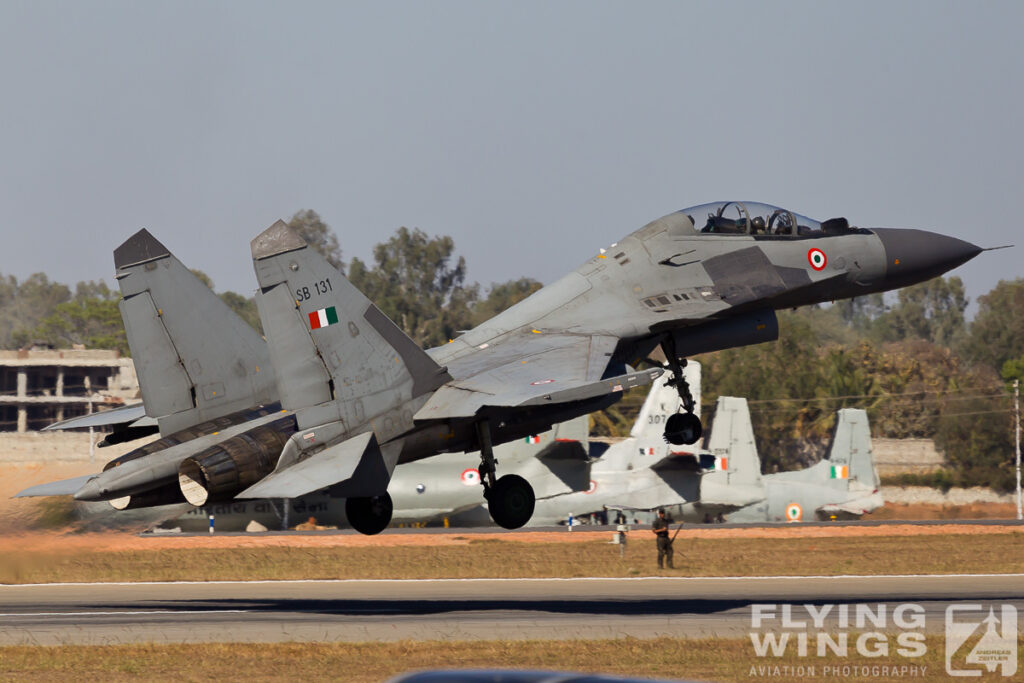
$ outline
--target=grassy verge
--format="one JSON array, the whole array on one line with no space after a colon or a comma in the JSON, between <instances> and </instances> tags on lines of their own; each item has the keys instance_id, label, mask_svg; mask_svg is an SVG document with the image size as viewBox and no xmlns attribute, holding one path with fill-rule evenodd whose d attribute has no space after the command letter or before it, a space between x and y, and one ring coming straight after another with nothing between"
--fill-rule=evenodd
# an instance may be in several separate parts
<instances>
[{"instance_id":1,"label":"grassy verge","mask_svg":"<svg viewBox=\"0 0 1024 683\"><path fill-rule=\"evenodd\" d=\"M657 572L653 541L631 542L624 558L620 558L618 547L601 541L577 543L523 543L512 540L476 540L460 546L310 547L187 548L140 550L109 552L29 552L6 554L0 558L0 583L39 583L58 582L365 578L574 577L582 576L619 577L664 574L688 576L967 573L1010 573L1019 571L1024 532L1015 531L1001 534L751 539L680 539L676 544L676 571Z\"/></svg>"},{"instance_id":2,"label":"grassy verge","mask_svg":"<svg viewBox=\"0 0 1024 683\"><path fill-rule=\"evenodd\" d=\"M942 637L928 637L926 654L912 659L893 654L872 659L858 655L852 646L848 657L797 657L793 648L783 657L757 658L749 639L686 640L665 638L644 640L447 642L238 644L23 647L0 647L0 679L60 681L100 680L209 681L224 680L319 680L380 681L404 672L426 669L489 668L549 669L638 676L724 681L745 681L761 679L792 680L807 677L822 681L874 680L946 680ZM918 666L917 674L885 675L885 667ZM831 674L825 667L851 667ZM889 645L895 649L894 636ZM801 677L799 667L806 667Z\"/></svg>"}]
</instances>

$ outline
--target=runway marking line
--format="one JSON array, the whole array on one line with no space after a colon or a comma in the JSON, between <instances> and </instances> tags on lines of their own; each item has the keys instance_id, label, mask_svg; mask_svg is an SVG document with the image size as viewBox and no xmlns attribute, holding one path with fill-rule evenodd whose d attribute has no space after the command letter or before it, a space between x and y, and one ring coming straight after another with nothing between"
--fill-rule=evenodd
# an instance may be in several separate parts
<instances>
[{"instance_id":1,"label":"runway marking line","mask_svg":"<svg viewBox=\"0 0 1024 683\"><path fill-rule=\"evenodd\" d=\"M0 613L0 617L33 617L56 616L64 617L73 616L77 617L86 616L108 616L112 615L127 616L166 614L222 614L235 613L239 614L248 613L253 610L136 610L134 611L97 611L75 612L34 612Z\"/></svg>"},{"instance_id":2,"label":"runway marking line","mask_svg":"<svg viewBox=\"0 0 1024 683\"><path fill-rule=\"evenodd\" d=\"M175 585L260 585L384 583L405 583L412 584L423 583L512 582L566 582L621 581L633 582L656 581L682 582L689 581L750 581L836 579L936 579L963 578L1024 578L1024 573L984 573L980 574L834 575L778 576L700 576L592 577L511 578L507 577L485 578L368 579L312 579L266 580L164 581L115 582L74 582L19 584L0 584L0 588L79 586L144 586Z\"/></svg>"}]
</instances>

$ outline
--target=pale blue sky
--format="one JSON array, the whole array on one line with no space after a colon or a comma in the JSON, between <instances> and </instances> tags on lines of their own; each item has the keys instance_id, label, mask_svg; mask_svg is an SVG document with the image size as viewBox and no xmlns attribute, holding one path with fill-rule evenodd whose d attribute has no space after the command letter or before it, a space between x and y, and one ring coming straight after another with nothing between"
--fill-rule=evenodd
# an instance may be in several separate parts
<instances>
[{"instance_id":1,"label":"pale blue sky","mask_svg":"<svg viewBox=\"0 0 1024 683\"><path fill-rule=\"evenodd\" d=\"M1000 280L1021 276L1024 70L1024 3L1016 2L458 2L0 2L0 273L20 277L40 270L63 282L112 277L112 250L139 227L147 227L188 265L209 272L219 289L254 290L247 241L278 218L312 207L336 230L347 258L363 256L402 225L453 236L473 279L485 284L525 275L550 282L611 241L674 209L721 199L747 199L779 204L818 219L844 214L856 225L927 228L990 246L1017 242L1021 247L982 255L957 271L975 298Z\"/></svg>"}]
</instances>

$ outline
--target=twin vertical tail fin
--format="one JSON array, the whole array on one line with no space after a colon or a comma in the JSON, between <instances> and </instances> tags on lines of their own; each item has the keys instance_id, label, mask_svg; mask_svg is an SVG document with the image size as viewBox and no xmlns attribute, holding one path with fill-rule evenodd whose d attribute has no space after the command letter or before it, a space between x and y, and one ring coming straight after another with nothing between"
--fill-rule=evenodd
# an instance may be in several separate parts
<instances>
[{"instance_id":1,"label":"twin vertical tail fin","mask_svg":"<svg viewBox=\"0 0 1024 683\"><path fill-rule=\"evenodd\" d=\"M749 409L745 398L721 396L718 400L708 445L708 449L715 459L715 467L713 472L705 476L706 481L722 484L761 485L761 465L756 446Z\"/></svg>"},{"instance_id":2,"label":"twin vertical tail fin","mask_svg":"<svg viewBox=\"0 0 1024 683\"><path fill-rule=\"evenodd\" d=\"M872 490L878 488L879 478L874 464L869 424L866 412L860 409L843 409L837 412L837 422L830 446L827 462L829 481L844 488L853 480Z\"/></svg>"},{"instance_id":3,"label":"twin vertical tail fin","mask_svg":"<svg viewBox=\"0 0 1024 683\"><path fill-rule=\"evenodd\" d=\"M123 297L119 305L147 414L158 419L161 433L166 435L208 420L277 400L275 377L266 344L256 332L144 228L124 242L114 252L116 275Z\"/></svg>"},{"instance_id":4,"label":"twin vertical tail fin","mask_svg":"<svg viewBox=\"0 0 1024 683\"><path fill-rule=\"evenodd\" d=\"M331 409L315 411L314 423L331 414L352 429L387 413L393 429L374 422L378 437L389 437L380 430L402 432L396 420L411 427L411 413L395 409L414 398L427 394L449 380L450 376L327 261L281 220L252 240L251 247L259 288L257 302L276 374L283 407L299 410L300 429L305 421L301 410L330 403Z\"/></svg>"}]
</instances>

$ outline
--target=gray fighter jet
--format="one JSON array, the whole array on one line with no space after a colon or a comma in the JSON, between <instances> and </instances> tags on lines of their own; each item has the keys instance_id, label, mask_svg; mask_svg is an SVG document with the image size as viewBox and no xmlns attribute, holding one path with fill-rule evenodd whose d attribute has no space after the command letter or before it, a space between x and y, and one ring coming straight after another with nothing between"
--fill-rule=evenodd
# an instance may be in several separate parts
<instances>
[{"instance_id":1,"label":"gray fighter jet","mask_svg":"<svg viewBox=\"0 0 1024 683\"><path fill-rule=\"evenodd\" d=\"M571 513L581 517L604 510L620 510L633 513L665 508L675 519L698 522L727 518L729 522L790 522L857 518L883 505L872 455L868 418L862 409L844 409L837 412L837 422L826 458L806 469L763 475L745 398L719 397L707 449L693 454L700 467L685 467L687 454L676 451L659 452L644 431L644 411L671 415L676 409L673 396L658 393L665 390L656 387L651 393L631 438L614 446L590 469L593 482L590 495L574 493L538 501L533 522L551 524L563 522Z\"/></svg>"},{"instance_id":2,"label":"gray fighter jet","mask_svg":"<svg viewBox=\"0 0 1024 683\"><path fill-rule=\"evenodd\" d=\"M535 493L520 475L496 476L493 446L543 432L555 424L611 405L623 389L651 383L667 369L684 409L668 418L663 437L675 445L696 443L703 430L682 371L687 355L774 340L778 334L774 310L894 289L938 276L977 255L982 249L961 240L917 230L853 228L842 217L819 222L777 207L754 203L724 202L686 209L658 219L607 248L558 281L446 345L424 352L280 220L253 240L251 247L259 288L257 298L281 405L288 413L255 416L267 422L233 424L231 447L205 442L171 447L138 459L163 464L178 460L178 485L187 499L202 502L238 498L295 498L327 487L345 499L349 520L360 532L377 533L391 520L392 503L386 489L395 465L446 452L480 450L479 474L492 519L509 529L524 525L534 512ZM198 382L185 363L165 363L152 368L176 397L152 408L145 394L147 415L164 419L162 411L203 413L204 401L216 402L220 383ZM147 235L123 244L117 259L119 270L151 268L167 251ZM87 483L80 497L125 495L105 473ZM199 345L208 328L196 323L191 330ZM238 380L252 376L254 366L240 366ZM660 346L665 364L650 358Z\"/></svg>"},{"instance_id":3,"label":"gray fighter jet","mask_svg":"<svg viewBox=\"0 0 1024 683\"><path fill-rule=\"evenodd\" d=\"M807 469L781 472L761 477L766 491L762 500L728 514L728 522L795 522L811 520L856 519L883 506L884 501L879 489L879 478L874 464L868 420L865 411L858 409L843 409L837 412L837 422L826 458ZM745 400L741 409L746 410ZM759 458L756 465L760 470Z\"/></svg>"}]
</instances>

